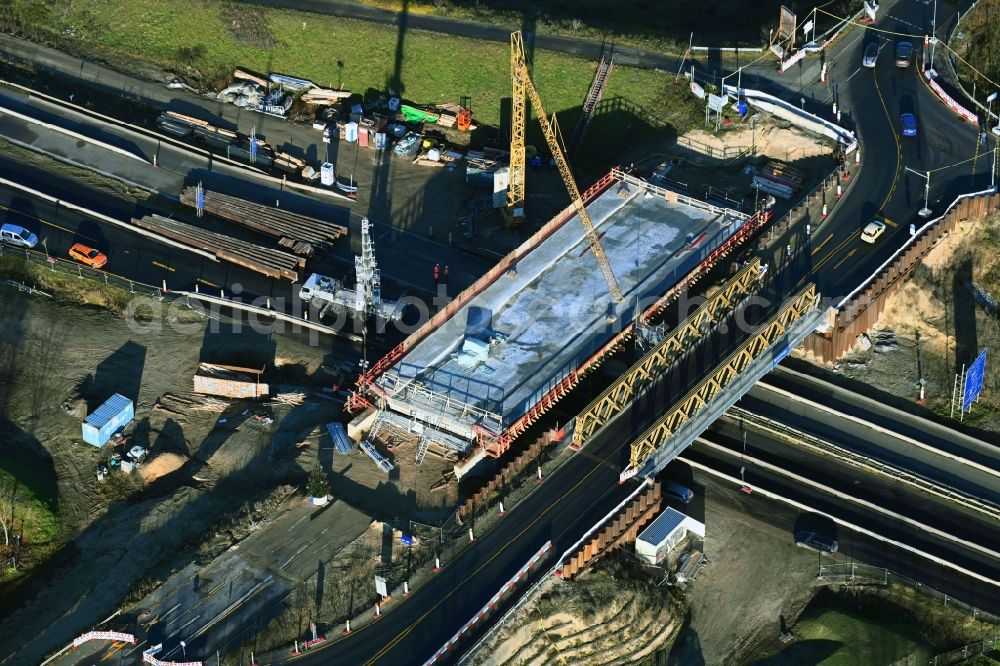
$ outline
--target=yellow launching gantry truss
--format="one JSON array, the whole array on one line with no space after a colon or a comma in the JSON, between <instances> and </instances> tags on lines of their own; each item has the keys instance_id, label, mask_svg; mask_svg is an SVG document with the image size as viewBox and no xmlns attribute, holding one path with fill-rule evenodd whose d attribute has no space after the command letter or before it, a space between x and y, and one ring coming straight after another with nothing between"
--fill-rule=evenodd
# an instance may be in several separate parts
<instances>
[{"instance_id":1,"label":"yellow launching gantry truss","mask_svg":"<svg viewBox=\"0 0 1000 666\"><path fill-rule=\"evenodd\" d=\"M724 391L730 384L795 324L815 308L817 303L815 284L807 284L797 295L786 301L781 310L755 332L752 336L713 371L642 435L631 444L629 471L636 472L679 428Z\"/></svg>"},{"instance_id":2,"label":"yellow launching gantry truss","mask_svg":"<svg viewBox=\"0 0 1000 666\"><path fill-rule=\"evenodd\" d=\"M561 144L561 136L555 114L550 119L546 114L539 95L528 70L521 31L515 31L511 36L512 113L508 198L508 218L512 226L519 226L524 220L525 182L525 140L526 106L528 97L539 119L543 134L571 199L583 224L590 248L602 271L614 303L624 302L624 294L619 286L582 199Z\"/></svg>"},{"instance_id":3,"label":"yellow launching gantry truss","mask_svg":"<svg viewBox=\"0 0 1000 666\"><path fill-rule=\"evenodd\" d=\"M589 404L577 417L573 436L575 447L581 447L596 431L622 411L680 358L697 344L719 322L735 310L740 303L758 288L761 276L761 264L759 258L754 258L673 331L638 361L611 386Z\"/></svg>"}]
</instances>

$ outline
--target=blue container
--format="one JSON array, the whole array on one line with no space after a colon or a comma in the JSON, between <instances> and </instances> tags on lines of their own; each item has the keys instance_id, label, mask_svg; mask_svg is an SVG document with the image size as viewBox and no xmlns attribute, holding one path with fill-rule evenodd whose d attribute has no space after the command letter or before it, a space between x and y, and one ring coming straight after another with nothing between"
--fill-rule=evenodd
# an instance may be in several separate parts
<instances>
[{"instance_id":1,"label":"blue container","mask_svg":"<svg viewBox=\"0 0 1000 666\"><path fill-rule=\"evenodd\" d=\"M131 422L134 417L134 406L131 400L119 394L115 394L85 419L82 425L82 437L85 442L98 447L103 446L112 436L116 432Z\"/></svg>"}]
</instances>

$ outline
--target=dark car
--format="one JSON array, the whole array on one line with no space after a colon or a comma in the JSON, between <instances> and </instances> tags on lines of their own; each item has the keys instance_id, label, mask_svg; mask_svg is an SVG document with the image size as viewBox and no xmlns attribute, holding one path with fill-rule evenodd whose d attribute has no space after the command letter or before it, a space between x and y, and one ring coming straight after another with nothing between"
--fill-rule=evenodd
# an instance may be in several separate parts
<instances>
[{"instance_id":1,"label":"dark car","mask_svg":"<svg viewBox=\"0 0 1000 666\"><path fill-rule=\"evenodd\" d=\"M912 43L908 41L898 42L896 49L895 65L898 67L904 68L909 67L912 59L913 49Z\"/></svg>"},{"instance_id":2,"label":"dark car","mask_svg":"<svg viewBox=\"0 0 1000 666\"><path fill-rule=\"evenodd\" d=\"M913 137L917 135L917 121L915 115L911 113L903 113L901 116L901 123L902 135L908 137Z\"/></svg>"},{"instance_id":3,"label":"dark car","mask_svg":"<svg viewBox=\"0 0 1000 666\"><path fill-rule=\"evenodd\" d=\"M838 544L837 540L827 535L816 532L798 532L795 537L797 546L817 551L823 554L832 554L837 552L838 548Z\"/></svg>"}]
</instances>

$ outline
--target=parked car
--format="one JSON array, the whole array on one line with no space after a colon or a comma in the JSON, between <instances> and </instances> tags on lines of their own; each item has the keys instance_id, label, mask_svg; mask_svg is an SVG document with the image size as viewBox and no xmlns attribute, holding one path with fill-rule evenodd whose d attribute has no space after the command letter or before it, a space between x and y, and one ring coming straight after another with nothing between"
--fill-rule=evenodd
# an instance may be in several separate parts
<instances>
[{"instance_id":1,"label":"parked car","mask_svg":"<svg viewBox=\"0 0 1000 666\"><path fill-rule=\"evenodd\" d=\"M107 262L108 258L105 254L96 249L80 243L76 243L69 249L68 253L70 257L84 264L92 267L98 269L102 268Z\"/></svg>"},{"instance_id":2,"label":"parked car","mask_svg":"<svg viewBox=\"0 0 1000 666\"><path fill-rule=\"evenodd\" d=\"M34 248L38 242L38 237L32 232L18 225L7 223L0 226L0 240L7 243L21 247Z\"/></svg>"},{"instance_id":3,"label":"parked car","mask_svg":"<svg viewBox=\"0 0 1000 666\"><path fill-rule=\"evenodd\" d=\"M692 501L694 497L694 492L685 486L675 482L668 482L663 485L663 492L666 497L680 502L686 504Z\"/></svg>"},{"instance_id":4,"label":"parked car","mask_svg":"<svg viewBox=\"0 0 1000 666\"><path fill-rule=\"evenodd\" d=\"M913 137L917 135L917 121L915 115L911 113L903 113L901 116L901 123L902 135L908 137Z\"/></svg>"},{"instance_id":5,"label":"parked car","mask_svg":"<svg viewBox=\"0 0 1000 666\"><path fill-rule=\"evenodd\" d=\"M814 532L799 532L795 536L797 546L820 552L822 554L832 554L837 552L838 548L838 544L837 540L825 534Z\"/></svg>"},{"instance_id":6,"label":"parked car","mask_svg":"<svg viewBox=\"0 0 1000 666\"><path fill-rule=\"evenodd\" d=\"M913 49L912 43L908 41L902 41L897 44L896 49L896 54L895 63L897 67L905 68L909 67L912 59Z\"/></svg>"},{"instance_id":7,"label":"parked car","mask_svg":"<svg viewBox=\"0 0 1000 666\"><path fill-rule=\"evenodd\" d=\"M868 243L873 243L884 233L886 226L884 222L879 220L873 220L866 225L861 234L861 240Z\"/></svg>"},{"instance_id":8,"label":"parked car","mask_svg":"<svg viewBox=\"0 0 1000 666\"><path fill-rule=\"evenodd\" d=\"M879 50L879 45L877 42L873 42L865 48L862 65L869 68L875 68Z\"/></svg>"}]
</instances>

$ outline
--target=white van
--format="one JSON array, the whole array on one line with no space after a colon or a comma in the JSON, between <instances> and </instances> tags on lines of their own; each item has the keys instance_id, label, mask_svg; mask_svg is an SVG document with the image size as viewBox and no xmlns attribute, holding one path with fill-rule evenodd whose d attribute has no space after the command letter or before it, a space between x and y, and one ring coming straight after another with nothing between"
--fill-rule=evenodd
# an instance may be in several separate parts
<instances>
[{"instance_id":1,"label":"white van","mask_svg":"<svg viewBox=\"0 0 1000 666\"><path fill-rule=\"evenodd\" d=\"M0 228L0 241L21 247L34 248L38 242L38 238L35 234L20 226L8 223L4 224Z\"/></svg>"}]
</instances>

